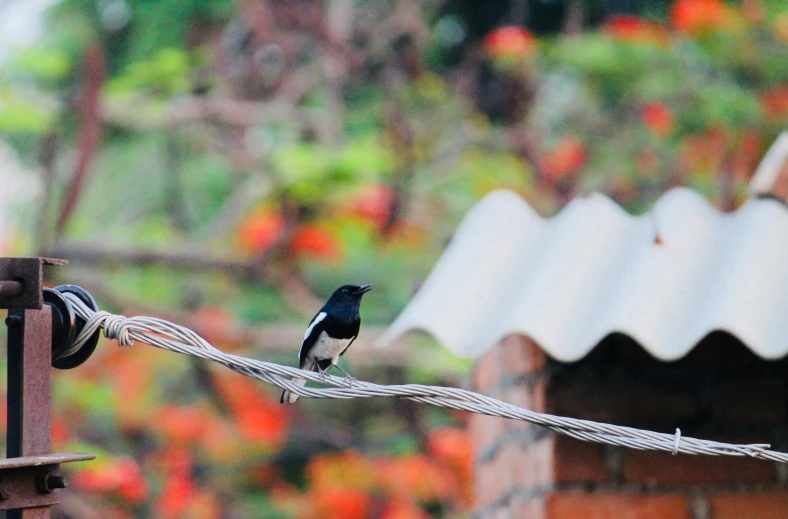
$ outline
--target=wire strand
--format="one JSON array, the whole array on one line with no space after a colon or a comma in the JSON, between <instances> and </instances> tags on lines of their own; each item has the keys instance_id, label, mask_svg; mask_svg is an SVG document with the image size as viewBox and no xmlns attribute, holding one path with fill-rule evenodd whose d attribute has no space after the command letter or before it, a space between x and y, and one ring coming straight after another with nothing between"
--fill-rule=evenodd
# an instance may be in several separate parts
<instances>
[{"instance_id":1,"label":"wire strand","mask_svg":"<svg viewBox=\"0 0 788 519\"><path fill-rule=\"evenodd\" d=\"M102 330L106 338L117 340L120 347L128 347L138 341L159 348L219 363L242 375L254 378L303 397L338 399L389 397L403 398L426 404L515 420L525 421L580 440L636 449L700 455L749 457L787 463L788 453L769 450L770 444L731 444L683 436L678 429L673 433L661 433L629 427L539 413L484 395L464 389L416 384L382 385L353 379L351 387L345 378L328 375L321 377L318 373L227 353L216 348L190 329L158 318L138 316L129 318L104 311L95 311L87 306L74 294L64 293L79 317L87 322L66 356L78 351L97 330ZM291 382L290 378L302 378L332 386L320 388L306 387Z\"/></svg>"}]
</instances>

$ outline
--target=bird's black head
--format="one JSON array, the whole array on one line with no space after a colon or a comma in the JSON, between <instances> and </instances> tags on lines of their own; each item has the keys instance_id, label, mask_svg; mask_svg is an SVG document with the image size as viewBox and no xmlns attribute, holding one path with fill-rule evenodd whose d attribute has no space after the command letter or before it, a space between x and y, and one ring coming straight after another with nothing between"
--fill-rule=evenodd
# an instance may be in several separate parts
<instances>
[{"instance_id":1,"label":"bird's black head","mask_svg":"<svg viewBox=\"0 0 788 519\"><path fill-rule=\"evenodd\" d=\"M357 308L360 304L363 294L372 289L372 284L360 285L345 285L338 288L333 294L327 303L327 306L329 304L345 306L354 306Z\"/></svg>"}]
</instances>

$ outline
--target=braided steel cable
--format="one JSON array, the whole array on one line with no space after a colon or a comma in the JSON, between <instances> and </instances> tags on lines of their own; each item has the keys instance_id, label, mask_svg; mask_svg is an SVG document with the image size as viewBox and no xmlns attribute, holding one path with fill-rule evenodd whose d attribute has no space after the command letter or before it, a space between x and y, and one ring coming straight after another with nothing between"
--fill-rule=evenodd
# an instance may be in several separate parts
<instances>
[{"instance_id":1,"label":"braided steel cable","mask_svg":"<svg viewBox=\"0 0 788 519\"><path fill-rule=\"evenodd\" d=\"M78 315L86 321L84 328L65 355L74 354L100 328L107 338L116 340L121 347L130 346L137 341L159 348L219 363L240 374L254 378L305 397L340 399L387 397L403 398L431 405L532 423L580 440L637 449L701 455L750 457L786 463L788 459L788 453L769 450L770 444L731 444L682 436L678 428L675 434L661 433L616 425L539 413L487 396L463 389L415 384L381 385L312 372L223 352L189 329L159 318L138 316L129 318L104 311L94 311L73 294L64 293ZM331 387L317 388L301 386L290 381L292 377L311 380Z\"/></svg>"}]
</instances>

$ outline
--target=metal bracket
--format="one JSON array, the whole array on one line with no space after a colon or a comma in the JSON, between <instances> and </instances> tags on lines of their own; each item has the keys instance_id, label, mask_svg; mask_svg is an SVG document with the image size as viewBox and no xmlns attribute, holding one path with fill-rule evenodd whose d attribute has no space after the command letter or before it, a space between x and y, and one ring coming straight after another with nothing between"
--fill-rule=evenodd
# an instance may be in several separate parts
<instances>
[{"instance_id":1,"label":"metal bracket","mask_svg":"<svg viewBox=\"0 0 788 519\"><path fill-rule=\"evenodd\" d=\"M0 309L41 309L43 305L43 265L49 265L63 266L68 265L67 261L57 259L30 257L21 257L17 258L0 258Z\"/></svg>"},{"instance_id":2,"label":"metal bracket","mask_svg":"<svg viewBox=\"0 0 788 519\"><path fill-rule=\"evenodd\" d=\"M66 481L60 473L60 463L66 463L94 459L95 455L85 454L63 454L59 453L40 456L32 456L0 460L0 510L7 510L25 508L47 507L58 503L58 496L54 490L66 487Z\"/></svg>"}]
</instances>

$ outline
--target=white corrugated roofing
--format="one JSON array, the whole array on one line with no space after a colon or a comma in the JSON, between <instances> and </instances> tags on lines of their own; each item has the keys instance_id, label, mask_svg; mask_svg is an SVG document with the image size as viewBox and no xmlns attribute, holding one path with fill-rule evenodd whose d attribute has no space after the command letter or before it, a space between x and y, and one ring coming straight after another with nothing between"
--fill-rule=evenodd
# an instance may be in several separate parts
<instances>
[{"instance_id":1,"label":"white corrugated roofing","mask_svg":"<svg viewBox=\"0 0 788 519\"><path fill-rule=\"evenodd\" d=\"M531 337L556 360L571 361L582 358L604 337L616 331L630 336L658 359L671 360L682 357L710 332L720 330L733 334L762 358L779 358L788 352L788 207L773 199L751 199L734 213L719 213L694 191L683 188L667 191L648 214L631 216L603 194L577 198L552 219L540 218L520 196L508 191L492 191L469 212L421 289L378 342L385 346L408 331L418 329L428 332L453 352L466 357L477 357L509 333L520 333Z\"/></svg>"}]
</instances>

